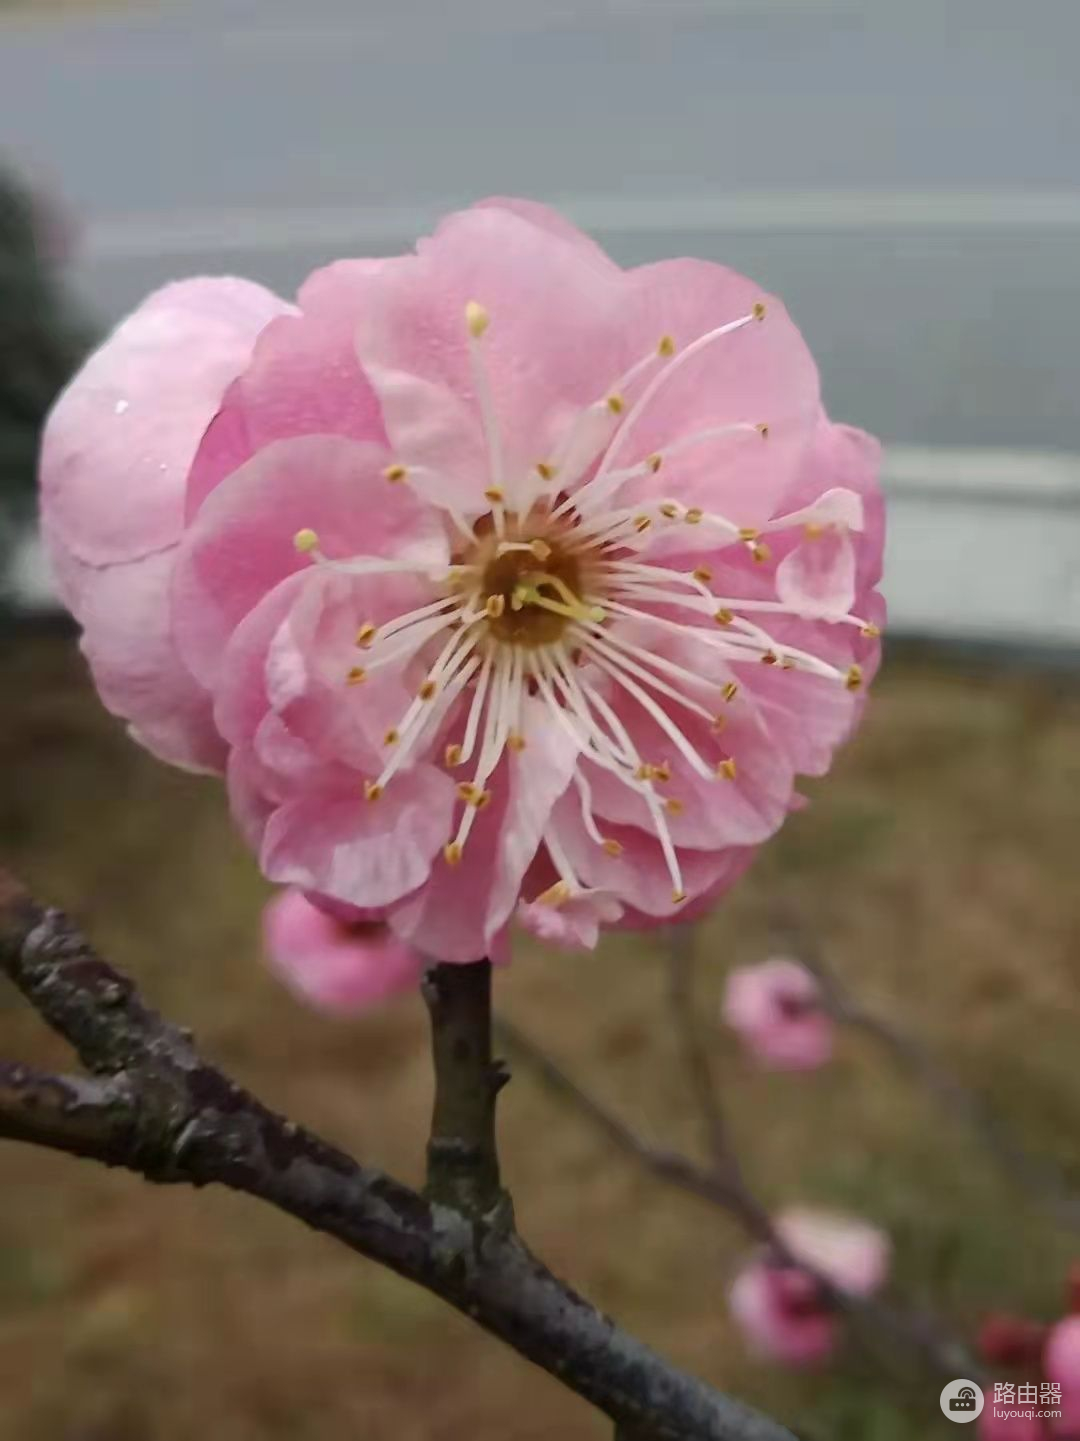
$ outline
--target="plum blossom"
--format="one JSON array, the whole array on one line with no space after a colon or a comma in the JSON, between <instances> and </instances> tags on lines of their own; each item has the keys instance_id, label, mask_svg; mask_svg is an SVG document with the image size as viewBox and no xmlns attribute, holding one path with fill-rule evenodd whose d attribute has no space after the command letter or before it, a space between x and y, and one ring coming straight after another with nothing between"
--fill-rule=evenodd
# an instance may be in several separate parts
<instances>
[{"instance_id":1,"label":"plum blossom","mask_svg":"<svg viewBox=\"0 0 1080 1441\"><path fill-rule=\"evenodd\" d=\"M763 1358L792 1367L817 1367L831 1358L838 1341L838 1316L816 1277L824 1278L839 1290L853 1296L868 1297L881 1288L889 1271L891 1249L887 1236L873 1225L855 1218L794 1207L776 1218L776 1232L793 1258L806 1264L808 1270L782 1262L767 1254L754 1258L742 1269L731 1287L730 1300L732 1315L752 1350Z\"/></svg>"},{"instance_id":2,"label":"plum blossom","mask_svg":"<svg viewBox=\"0 0 1080 1441\"><path fill-rule=\"evenodd\" d=\"M765 1068L785 1070L809 1070L822 1066L833 1054L834 1024L824 1010L818 981L806 967L789 958L774 958L756 965L736 968L727 977L722 1006L723 1020L737 1032L749 1052Z\"/></svg>"},{"instance_id":3,"label":"plum blossom","mask_svg":"<svg viewBox=\"0 0 1080 1441\"><path fill-rule=\"evenodd\" d=\"M1014 1404L996 1407L988 1396L984 1408L976 1423L976 1433L980 1441L1046 1441L1050 1434L1044 1421L1037 1417L1022 1414L1023 1410L1032 1408L1019 1408Z\"/></svg>"},{"instance_id":4,"label":"plum blossom","mask_svg":"<svg viewBox=\"0 0 1080 1441\"><path fill-rule=\"evenodd\" d=\"M1080 1436L1080 1315L1070 1315L1061 1320L1049 1331L1043 1355L1043 1371L1048 1381L1061 1387L1061 1417L1053 1422L1054 1435L1068 1441Z\"/></svg>"},{"instance_id":5,"label":"plum blossom","mask_svg":"<svg viewBox=\"0 0 1080 1441\"><path fill-rule=\"evenodd\" d=\"M450 217L409 256L336 262L308 278L294 306L240 279L196 279L159 290L94 355L59 401L46 429L41 472L43 525L64 599L83 626L83 644L102 698L160 758L226 775L232 813L269 879L378 916L398 939L436 959L467 962L501 947L512 918L564 945L593 945L602 926L647 926L699 911L728 889L797 802L796 777L822 774L856 722L879 657L882 516L875 441L826 417L812 357L781 304L723 266L680 259L623 271L561 217L526 201L492 200Z\"/></svg>"},{"instance_id":6,"label":"plum blossom","mask_svg":"<svg viewBox=\"0 0 1080 1441\"><path fill-rule=\"evenodd\" d=\"M423 959L393 935L383 923L364 918L362 912L350 917L342 907L337 914L308 900L299 890L286 889L266 906L263 917L264 942L268 961L292 991L318 1009L330 1012L357 1013L399 993L417 989L424 967Z\"/></svg>"}]
</instances>

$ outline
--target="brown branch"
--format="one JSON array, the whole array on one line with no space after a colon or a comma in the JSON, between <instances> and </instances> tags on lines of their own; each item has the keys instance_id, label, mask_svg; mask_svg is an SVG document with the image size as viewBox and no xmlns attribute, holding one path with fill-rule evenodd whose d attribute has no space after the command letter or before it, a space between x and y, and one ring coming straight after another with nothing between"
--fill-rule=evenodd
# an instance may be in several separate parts
<instances>
[{"instance_id":1,"label":"brown branch","mask_svg":"<svg viewBox=\"0 0 1080 1441\"><path fill-rule=\"evenodd\" d=\"M422 992L430 1014L435 1085L434 1105L428 1152L427 1196L471 1216L493 1219L498 1211L505 1225L511 1222L509 1197L501 1188L495 1130L496 1096L509 1077L508 1071L493 1060L491 1025L491 964L486 960L464 965L442 964L434 966L424 977Z\"/></svg>"},{"instance_id":2,"label":"brown branch","mask_svg":"<svg viewBox=\"0 0 1080 1441\"><path fill-rule=\"evenodd\" d=\"M295 1123L276 1114L197 1054L188 1035L147 1008L131 982L106 965L60 912L41 908L9 877L0 871L0 971L5 972L49 1025L73 1045L96 1080L50 1077L9 1066L0 1085L0 1135L127 1167L154 1182L221 1184L261 1199L435 1293L631 1431L637 1428L658 1441L793 1441L786 1429L669 1365L552 1275L509 1229L420 1196L388 1175L360 1163Z\"/></svg>"}]
</instances>

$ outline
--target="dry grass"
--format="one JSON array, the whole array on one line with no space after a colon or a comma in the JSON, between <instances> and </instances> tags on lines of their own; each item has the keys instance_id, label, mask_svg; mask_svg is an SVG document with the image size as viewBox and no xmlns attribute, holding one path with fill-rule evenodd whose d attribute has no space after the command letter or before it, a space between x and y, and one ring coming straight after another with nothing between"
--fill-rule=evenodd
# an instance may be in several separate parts
<instances>
[{"instance_id":1,"label":"dry grass","mask_svg":"<svg viewBox=\"0 0 1080 1441\"><path fill-rule=\"evenodd\" d=\"M253 1203L219 1192L154 1191L130 1177L17 1147L4 1148L0 1233L0 1441L266 1441L355 1436L370 1441L582 1441L611 1434L586 1407L422 1293ZM1076 1057L1080 912L1075 876L1080 823L1080 699L1047 679L981 678L903 661L889 668L858 741L702 936L709 1015L727 966L763 955L774 897L795 902L826 942L835 965L857 990L924 1034L963 1076L987 1093L1029 1146L1053 1151L1080 1178ZM228 822L217 786L168 771L140 753L97 707L69 641L44 637L7 644L0 749L0 851L39 891L75 911L104 948L172 1017L194 1025L205 1051L277 1105L409 1180L417 1180L429 1091L422 1008L409 1000L355 1023L331 1023L301 1011L258 964L256 924L264 889ZM715 1052L736 1125L763 1193L861 1209L893 1231L904 1287L969 1324L992 1303L1053 1310L1070 1244L865 1044L847 1039L834 1066L810 1082L754 1074L719 1033ZM522 1075L503 1097L501 1143L523 1230L554 1267L684 1365L795 1420L804 1434L839 1441L910 1441L946 1431L931 1381L883 1392L853 1360L828 1377L792 1381L749 1363L724 1319L724 1286L743 1243L727 1220L639 1175ZM501 1006L639 1124L670 1143L693 1145L694 1129L662 1008L663 970L655 943L615 939L592 958L545 955L527 945L499 986ZM15 997L0 992L0 1053L47 1061L60 1055Z\"/></svg>"}]
</instances>

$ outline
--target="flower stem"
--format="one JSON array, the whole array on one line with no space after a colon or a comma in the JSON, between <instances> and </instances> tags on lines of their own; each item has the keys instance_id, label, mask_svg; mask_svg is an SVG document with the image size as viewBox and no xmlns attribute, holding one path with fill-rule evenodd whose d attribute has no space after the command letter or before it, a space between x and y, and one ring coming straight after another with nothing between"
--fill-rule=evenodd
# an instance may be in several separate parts
<instances>
[{"instance_id":1,"label":"flower stem","mask_svg":"<svg viewBox=\"0 0 1080 1441\"><path fill-rule=\"evenodd\" d=\"M431 1021L435 1090L431 1132L427 1150L427 1194L431 1200L478 1219L504 1210L509 1223L509 1197L501 1186L495 1132L496 1096L510 1076L505 1064L492 1058L491 963L486 960L468 964L437 964L426 973L422 988Z\"/></svg>"}]
</instances>

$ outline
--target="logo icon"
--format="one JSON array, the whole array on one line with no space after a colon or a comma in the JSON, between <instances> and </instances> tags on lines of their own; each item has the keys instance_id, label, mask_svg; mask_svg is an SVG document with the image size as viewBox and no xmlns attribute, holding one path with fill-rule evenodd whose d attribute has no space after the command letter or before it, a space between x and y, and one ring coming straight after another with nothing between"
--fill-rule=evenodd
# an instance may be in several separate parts
<instances>
[{"instance_id":1,"label":"logo icon","mask_svg":"<svg viewBox=\"0 0 1080 1441\"><path fill-rule=\"evenodd\" d=\"M940 1395L940 1404L942 1412L949 1420L962 1424L976 1420L984 1409L985 1399L982 1389L976 1383L963 1379L958 1379L946 1384Z\"/></svg>"}]
</instances>

